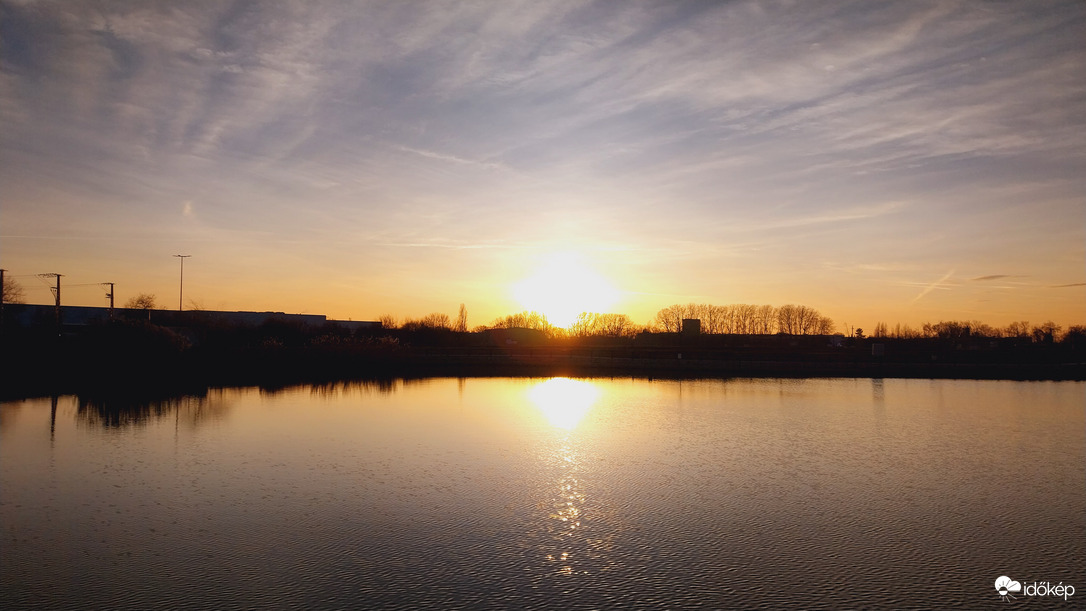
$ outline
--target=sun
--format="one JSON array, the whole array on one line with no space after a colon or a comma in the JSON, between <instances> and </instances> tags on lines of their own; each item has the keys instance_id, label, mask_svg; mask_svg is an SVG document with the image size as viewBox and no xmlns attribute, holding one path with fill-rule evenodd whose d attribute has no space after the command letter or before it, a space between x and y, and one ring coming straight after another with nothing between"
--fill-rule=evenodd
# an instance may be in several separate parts
<instances>
[{"instance_id":1,"label":"sun","mask_svg":"<svg viewBox=\"0 0 1086 611\"><path fill-rule=\"evenodd\" d=\"M525 309L538 312L544 315L550 324L560 327L570 327L581 312L606 312L618 299L618 291L604 278L584 263L580 255L573 253L556 253L549 256L533 275L517 283L513 288L513 295Z\"/></svg>"}]
</instances>

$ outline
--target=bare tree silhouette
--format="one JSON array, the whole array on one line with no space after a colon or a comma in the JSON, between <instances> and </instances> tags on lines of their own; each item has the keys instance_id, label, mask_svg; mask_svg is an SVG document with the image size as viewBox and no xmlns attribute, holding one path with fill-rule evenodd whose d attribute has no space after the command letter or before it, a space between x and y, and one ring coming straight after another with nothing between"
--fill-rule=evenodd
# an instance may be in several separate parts
<instances>
[{"instance_id":1,"label":"bare tree silhouette","mask_svg":"<svg viewBox=\"0 0 1086 611\"><path fill-rule=\"evenodd\" d=\"M454 330L462 333L468 331L467 318L467 310L465 304L461 303L459 309L457 321Z\"/></svg>"},{"instance_id":2,"label":"bare tree silhouette","mask_svg":"<svg viewBox=\"0 0 1086 611\"><path fill-rule=\"evenodd\" d=\"M1062 328L1051 321L1048 321L1035 327L1030 331L1034 342L1039 343L1053 343L1055 339L1059 334Z\"/></svg>"},{"instance_id":3,"label":"bare tree silhouette","mask_svg":"<svg viewBox=\"0 0 1086 611\"><path fill-rule=\"evenodd\" d=\"M912 339L924 337L923 332L912 327L906 324L896 323L891 336L895 338L906 339Z\"/></svg>"},{"instance_id":4,"label":"bare tree silhouette","mask_svg":"<svg viewBox=\"0 0 1086 611\"><path fill-rule=\"evenodd\" d=\"M686 307L676 304L662 309L657 314L655 320L656 324L665 332L678 332L681 330L682 320L685 316Z\"/></svg>"},{"instance_id":5,"label":"bare tree silhouette","mask_svg":"<svg viewBox=\"0 0 1086 611\"><path fill-rule=\"evenodd\" d=\"M1086 326L1080 325L1073 325L1068 327L1066 332L1061 339L1060 342L1074 346L1081 346L1086 345Z\"/></svg>"},{"instance_id":6,"label":"bare tree silhouette","mask_svg":"<svg viewBox=\"0 0 1086 611\"><path fill-rule=\"evenodd\" d=\"M130 309L139 309L146 310L157 309L158 307L155 300L155 295L146 293L141 293L129 299L126 303L124 307Z\"/></svg>"},{"instance_id":7,"label":"bare tree silhouette","mask_svg":"<svg viewBox=\"0 0 1086 611\"><path fill-rule=\"evenodd\" d=\"M2 303L20 304L25 302L25 291L21 284L14 280L4 278L2 298Z\"/></svg>"},{"instance_id":8,"label":"bare tree silhouette","mask_svg":"<svg viewBox=\"0 0 1086 611\"><path fill-rule=\"evenodd\" d=\"M1016 321L1009 324L1004 330L1005 336L1017 338L1031 338L1031 328L1028 321Z\"/></svg>"},{"instance_id":9,"label":"bare tree silhouette","mask_svg":"<svg viewBox=\"0 0 1086 611\"><path fill-rule=\"evenodd\" d=\"M404 322L401 328L409 331L415 331L425 329L439 329L452 330L451 318L446 314L442 313L431 313L417 320L409 319Z\"/></svg>"},{"instance_id":10,"label":"bare tree silhouette","mask_svg":"<svg viewBox=\"0 0 1086 611\"><path fill-rule=\"evenodd\" d=\"M796 335L828 334L833 332L834 324L830 318L821 315L817 310L806 306L790 304L778 308L778 331L782 333Z\"/></svg>"},{"instance_id":11,"label":"bare tree silhouette","mask_svg":"<svg viewBox=\"0 0 1086 611\"><path fill-rule=\"evenodd\" d=\"M771 334L776 332L776 307L766 304L757 307L757 312L755 318L755 325L753 333L760 334Z\"/></svg>"},{"instance_id":12,"label":"bare tree silhouette","mask_svg":"<svg viewBox=\"0 0 1086 611\"><path fill-rule=\"evenodd\" d=\"M796 305L788 305L777 308L771 305L736 304L724 306L691 303L685 305L677 304L661 309L654 319L656 330L664 332L677 332L681 330L682 319L700 319L702 333L717 334L771 334L777 332L789 334L832 334L835 326L832 320L811 307Z\"/></svg>"},{"instance_id":13,"label":"bare tree silhouette","mask_svg":"<svg viewBox=\"0 0 1086 611\"><path fill-rule=\"evenodd\" d=\"M608 337L631 337L637 333L637 328L626 314L605 314L584 312L580 314L569 330L570 335L577 337L601 336Z\"/></svg>"},{"instance_id":14,"label":"bare tree silhouette","mask_svg":"<svg viewBox=\"0 0 1086 611\"><path fill-rule=\"evenodd\" d=\"M519 313L505 316L497 319L491 323L490 328L525 328L538 330L552 336L562 333L558 328L551 325L545 316L539 312L531 311L524 311Z\"/></svg>"}]
</instances>

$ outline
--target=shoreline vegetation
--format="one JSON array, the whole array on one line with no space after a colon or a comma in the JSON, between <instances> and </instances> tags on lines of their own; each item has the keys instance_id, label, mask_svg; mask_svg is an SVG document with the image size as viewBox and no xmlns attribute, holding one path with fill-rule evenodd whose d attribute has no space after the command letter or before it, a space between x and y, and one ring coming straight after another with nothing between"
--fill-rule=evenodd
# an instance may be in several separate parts
<instances>
[{"instance_id":1,"label":"shoreline vegetation","mask_svg":"<svg viewBox=\"0 0 1086 611\"><path fill-rule=\"evenodd\" d=\"M959 323L942 323L936 336L881 337L819 333L704 333L695 325L630 333L571 336L519 325L533 322L530 313L509 318L512 324L457 332L442 319L428 325L414 320L392 329L378 323L349 325L329 321L316 325L269 313L260 324L227 323L204 312L157 312L157 322L146 312L124 310L114 319L59 327L45 318L32 324L4 324L2 340L6 352L15 357L4 373L0 399L14 399L61 394L136 394L163 395L205 391L210 387L260 386L268 388L347 381L440 377L547 376L669 378L796 377L941 378L1036 380L1086 380L1086 337L1074 330L1057 337L1053 332L1002 337L982 335Z\"/></svg>"}]
</instances>

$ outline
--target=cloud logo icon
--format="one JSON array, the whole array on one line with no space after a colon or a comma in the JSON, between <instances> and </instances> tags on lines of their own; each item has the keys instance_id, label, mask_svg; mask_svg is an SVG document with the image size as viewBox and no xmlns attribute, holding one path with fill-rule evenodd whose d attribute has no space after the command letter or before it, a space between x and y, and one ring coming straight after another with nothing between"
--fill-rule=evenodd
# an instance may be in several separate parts
<instances>
[{"instance_id":1,"label":"cloud logo icon","mask_svg":"<svg viewBox=\"0 0 1086 611\"><path fill-rule=\"evenodd\" d=\"M994 586L1000 597L1005 600L1009 595L1012 599L1011 593L1018 593L1022 591L1021 583L1006 576L1000 576L995 581Z\"/></svg>"}]
</instances>

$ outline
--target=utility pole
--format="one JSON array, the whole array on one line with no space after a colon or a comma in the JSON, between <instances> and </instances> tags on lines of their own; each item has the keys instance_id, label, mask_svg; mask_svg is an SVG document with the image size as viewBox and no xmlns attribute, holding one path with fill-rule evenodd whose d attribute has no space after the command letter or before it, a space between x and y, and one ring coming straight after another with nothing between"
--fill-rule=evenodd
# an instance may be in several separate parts
<instances>
[{"instance_id":1,"label":"utility pole","mask_svg":"<svg viewBox=\"0 0 1086 611\"><path fill-rule=\"evenodd\" d=\"M56 323L58 335L60 334L62 322L61 309L61 302L60 279L62 275L58 273L47 273L38 275L42 277L55 277L56 281L56 287L51 289L55 297L55 311Z\"/></svg>"},{"instance_id":2,"label":"utility pole","mask_svg":"<svg viewBox=\"0 0 1086 611\"><path fill-rule=\"evenodd\" d=\"M57 273L56 275L56 281L55 294L56 302L55 306L58 331L59 336L62 326L61 303L61 297L60 282L61 274Z\"/></svg>"},{"instance_id":3,"label":"utility pole","mask_svg":"<svg viewBox=\"0 0 1086 611\"><path fill-rule=\"evenodd\" d=\"M185 258L191 257L191 255L176 254L172 256L180 258L180 281L179 304L179 311L183 310L183 266Z\"/></svg>"},{"instance_id":4,"label":"utility pole","mask_svg":"<svg viewBox=\"0 0 1086 611\"><path fill-rule=\"evenodd\" d=\"M111 287L107 295L109 299L109 318L111 322L114 318L114 282L107 282L105 283L101 283L103 286L107 285Z\"/></svg>"},{"instance_id":5,"label":"utility pole","mask_svg":"<svg viewBox=\"0 0 1086 611\"><path fill-rule=\"evenodd\" d=\"M2 328L2 324L4 320L3 315L4 291L4 273L6 270L0 268L0 328Z\"/></svg>"}]
</instances>

